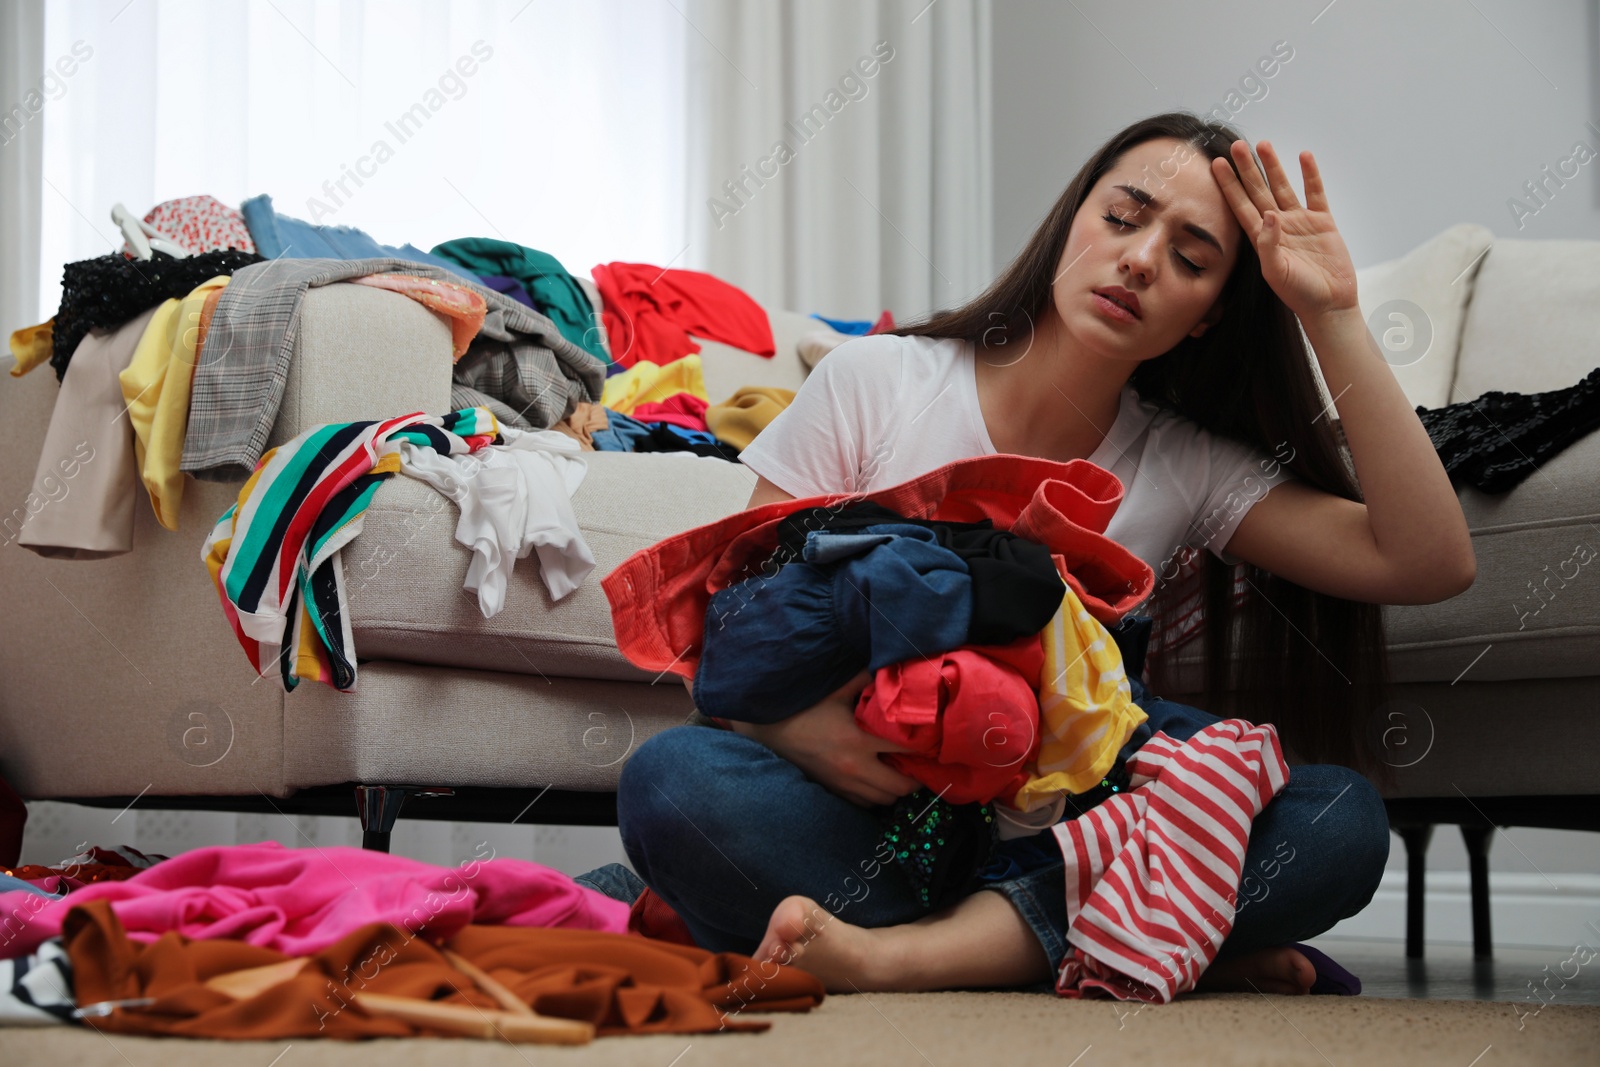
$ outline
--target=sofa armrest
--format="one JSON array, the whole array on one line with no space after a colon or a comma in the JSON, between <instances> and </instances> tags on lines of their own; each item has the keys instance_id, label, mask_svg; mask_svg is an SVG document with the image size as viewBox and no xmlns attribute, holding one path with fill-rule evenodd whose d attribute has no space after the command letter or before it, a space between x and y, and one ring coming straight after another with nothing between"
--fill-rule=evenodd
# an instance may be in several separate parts
<instances>
[{"instance_id":1,"label":"sofa armrest","mask_svg":"<svg viewBox=\"0 0 1600 1067\"><path fill-rule=\"evenodd\" d=\"M307 290L282 403L269 440L269 448L283 444L308 428L325 423L385 418L414 411L441 414L450 410L452 333L446 321L415 301L394 292L356 284L338 283Z\"/></svg>"}]
</instances>

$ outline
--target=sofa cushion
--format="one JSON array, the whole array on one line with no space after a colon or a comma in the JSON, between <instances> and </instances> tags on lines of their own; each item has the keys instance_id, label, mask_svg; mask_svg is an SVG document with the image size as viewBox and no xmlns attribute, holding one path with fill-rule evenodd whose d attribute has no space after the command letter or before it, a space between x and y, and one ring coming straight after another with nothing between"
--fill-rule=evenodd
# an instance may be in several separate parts
<instances>
[{"instance_id":1,"label":"sofa cushion","mask_svg":"<svg viewBox=\"0 0 1600 1067\"><path fill-rule=\"evenodd\" d=\"M614 791L626 757L657 732L686 721L694 708L681 684L648 685L418 666L374 661L362 666L358 690L347 695L318 684L302 686L284 700L283 776L290 790L350 782L495 787L550 786L560 790ZM542 821L536 811L526 821Z\"/></svg>"},{"instance_id":2,"label":"sofa cushion","mask_svg":"<svg viewBox=\"0 0 1600 1067\"><path fill-rule=\"evenodd\" d=\"M1511 492L1495 496L1464 488L1459 495L1472 534L1478 574L1472 588L1449 600L1438 604L1388 607L1385 614L1392 669L1397 681L1452 681L1470 666L1467 679L1478 680L1581 676L1596 673L1596 649L1600 647L1600 478L1600 434L1592 434L1547 461L1543 468Z\"/></svg>"},{"instance_id":3,"label":"sofa cushion","mask_svg":"<svg viewBox=\"0 0 1600 1067\"><path fill-rule=\"evenodd\" d=\"M1432 336L1419 358L1401 350L1387 355L1399 384L1412 404L1436 408L1449 402L1463 324L1474 289L1473 272L1481 269L1484 251L1494 242L1493 233L1481 225L1465 223L1450 227L1402 257L1356 271L1360 309L1371 326L1375 314L1393 301L1406 301L1421 309L1427 321L1417 322L1404 306L1386 309L1378 324L1377 336L1394 326L1419 331L1425 327ZM1405 317L1390 319L1391 312Z\"/></svg>"},{"instance_id":4,"label":"sofa cushion","mask_svg":"<svg viewBox=\"0 0 1600 1067\"><path fill-rule=\"evenodd\" d=\"M381 485L368 510L362 534L343 550L355 646L359 657L468 667L533 675L651 681L652 676L629 665L616 648L608 605L599 581L629 555L664 538L744 508L755 482L755 474L740 464L688 454L586 452L587 477L573 499L574 511L596 560L596 568L580 588L557 604L544 588L534 556L517 563L508 587L504 610L492 620L483 618L474 595L461 588L471 556L454 538L457 508L424 484L400 474Z\"/></svg>"},{"instance_id":5,"label":"sofa cushion","mask_svg":"<svg viewBox=\"0 0 1600 1067\"><path fill-rule=\"evenodd\" d=\"M1600 364L1596 338L1600 336L1600 241L1512 240L1498 240L1480 267L1465 325L1451 402L1473 399L1490 390L1541 392L1573 385Z\"/></svg>"}]
</instances>

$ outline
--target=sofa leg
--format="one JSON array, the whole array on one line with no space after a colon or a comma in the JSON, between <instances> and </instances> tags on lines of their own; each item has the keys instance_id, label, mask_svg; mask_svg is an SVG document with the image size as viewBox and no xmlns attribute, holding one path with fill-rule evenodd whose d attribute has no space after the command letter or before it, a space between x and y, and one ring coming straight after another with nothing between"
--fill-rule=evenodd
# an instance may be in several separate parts
<instances>
[{"instance_id":1,"label":"sofa leg","mask_svg":"<svg viewBox=\"0 0 1600 1067\"><path fill-rule=\"evenodd\" d=\"M1460 829L1469 857L1471 906L1474 959L1491 959L1493 955L1490 915L1488 853L1494 826L1471 826L1463 824Z\"/></svg>"},{"instance_id":2,"label":"sofa leg","mask_svg":"<svg viewBox=\"0 0 1600 1067\"><path fill-rule=\"evenodd\" d=\"M1415 824L1395 828L1406 845L1408 863L1406 917L1406 958L1421 959L1424 954L1424 939L1426 856L1433 830L1433 824Z\"/></svg>"},{"instance_id":3,"label":"sofa leg","mask_svg":"<svg viewBox=\"0 0 1600 1067\"><path fill-rule=\"evenodd\" d=\"M407 790L399 787L375 785L357 785L355 791L356 806L363 832L362 848L386 853L390 851L390 835L407 794Z\"/></svg>"}]
</instances>

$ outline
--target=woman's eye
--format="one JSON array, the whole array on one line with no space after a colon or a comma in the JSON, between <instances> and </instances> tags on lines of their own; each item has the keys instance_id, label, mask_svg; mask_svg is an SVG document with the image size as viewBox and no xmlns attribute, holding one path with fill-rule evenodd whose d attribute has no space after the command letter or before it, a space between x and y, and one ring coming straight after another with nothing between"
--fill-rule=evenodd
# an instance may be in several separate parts
<instances>
[{"instance_id":1,"label":"woman's eye","mask_svg":"<svg viewBox=\"0 0 1600 1067\"><path fill-rule=\"evenodd\" d=\"M1125 229L1132 228L1130 224L1120 216L1115 215L1115 213L1109 212L1101 217L1107 221L1115 225L1120 229Z\"/></svg>"},{"instance_id":2,"label":"woman's eye","mask_svg":"<svg viewBox=\"0 0 1600 1067\"><path fill-rule=\"evenodd\" d=\"M1203 273L1205 268L1200 267L1180 254L1175 253L1182 264L1192 273L1196 275Z\"/></svg>"}]
</instances>

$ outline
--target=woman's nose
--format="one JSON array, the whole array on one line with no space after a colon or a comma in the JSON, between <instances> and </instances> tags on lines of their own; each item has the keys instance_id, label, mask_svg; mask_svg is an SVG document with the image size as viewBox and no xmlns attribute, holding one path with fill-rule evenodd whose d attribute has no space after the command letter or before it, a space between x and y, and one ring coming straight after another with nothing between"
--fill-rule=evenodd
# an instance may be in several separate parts
<instances>
[{"instance_id":1,"label":"woman's nose","mask_svg":"<svg viewBox=\"0 0 1600 1067\"><path fill-rule=\"evenodd\" d=\"M1156 241L1153 234L1149 236L1142 235L1125 246L1118 266L1147 285L1153 281L1157 262Z\"/></svg>"}]
</instances>

